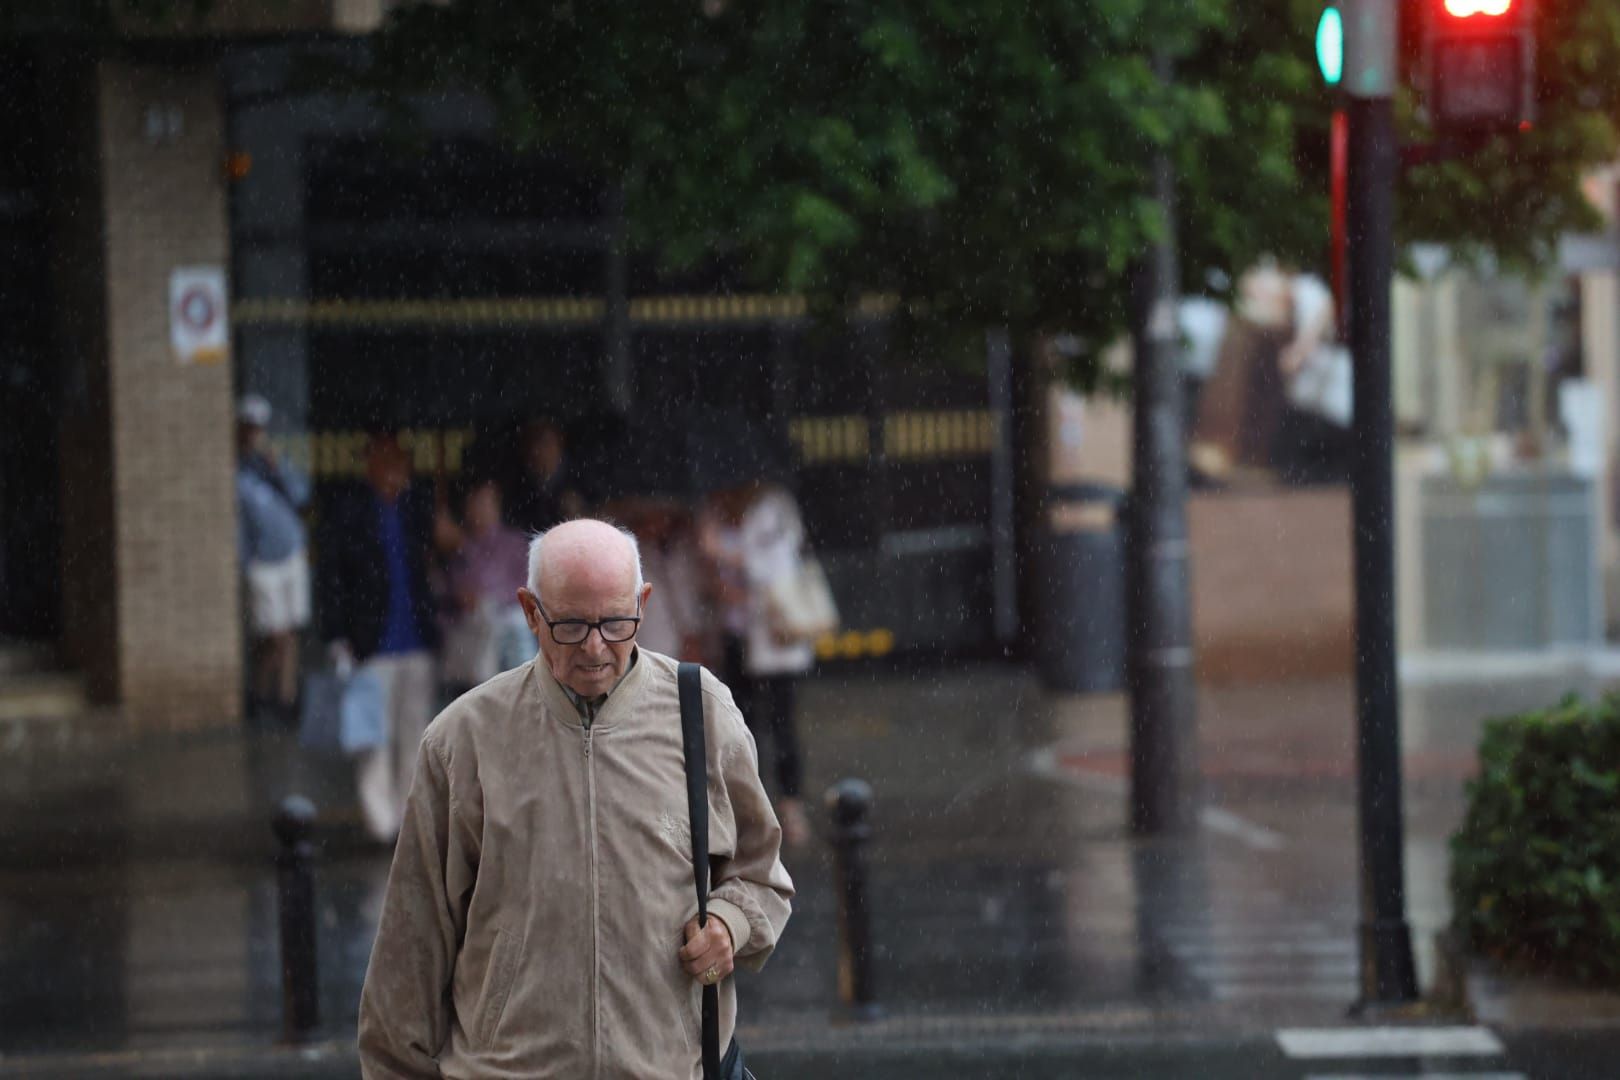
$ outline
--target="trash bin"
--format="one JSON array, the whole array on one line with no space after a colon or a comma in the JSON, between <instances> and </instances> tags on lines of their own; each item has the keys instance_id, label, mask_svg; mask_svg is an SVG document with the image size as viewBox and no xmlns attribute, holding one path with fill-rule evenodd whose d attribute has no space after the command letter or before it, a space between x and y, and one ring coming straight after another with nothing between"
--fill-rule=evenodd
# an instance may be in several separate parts
<instances>
[{"instance_id":1,"label":"trash bin","mask_svg":"<svg viewBox=\"0 0 1620 1080\"><path fill-rule=\"evenodd\" d=\"M1126 650L1124 492L1100 484L1070 484L1049 488L1046 527L1040 548L1040 605L1037 622L1040 638L1036 654L1039 677L1047 688L1067 692L1105 692L1121 690L1125 684Z\"/></svg>"}]
</instances>

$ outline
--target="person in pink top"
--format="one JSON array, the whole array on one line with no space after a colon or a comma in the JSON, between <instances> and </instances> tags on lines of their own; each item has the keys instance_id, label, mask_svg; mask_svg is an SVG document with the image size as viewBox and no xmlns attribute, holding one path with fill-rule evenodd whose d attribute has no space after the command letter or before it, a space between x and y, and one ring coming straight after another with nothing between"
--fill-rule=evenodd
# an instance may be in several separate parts
<instances>
[{"instance_id":1,"label":"person in pink top","mask_svg":"<svg viewBox=\"0 0 1620 1080\"><path fill-rule=\"evenodd\" d=\"M519 530L503 523L500 488L493 478L479 478L466 490L460 524L440 520L438 531L442 546L450 548L445 577L447 626L446 624L443 680L456 690L476 685L533 657L533 641L528 639L521 609L514 598L527 575L528 538ZM514 646L526 643L526 655L519 655Z\"/></svg>"}]
</instances>

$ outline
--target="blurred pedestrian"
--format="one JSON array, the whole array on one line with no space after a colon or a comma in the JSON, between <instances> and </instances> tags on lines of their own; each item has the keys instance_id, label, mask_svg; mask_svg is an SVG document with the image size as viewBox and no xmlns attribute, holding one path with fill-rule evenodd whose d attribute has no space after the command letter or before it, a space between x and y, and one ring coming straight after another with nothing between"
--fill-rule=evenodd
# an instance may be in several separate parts
<instances>
[{"instance_id":1,"label":"blurred pedestrian","mask_svg":"<svg viewBox=\"0 0 1620 1080\"><path fill-rule=\"evenodd\" d=\"M252 654L248 696L250 717L270 712L280 724L289 725L295 720L299 681L299 636L310 620L311 603L306 531L301 515L309 496L307 481L278 461L266 438L272 408L262 396L250 393L239 401L236 485L239 520L239 552L246 586Z\"/></svg>"},{"instance_id":2,"label":"blurred pedestrian","mask_svg":"<svg viewBox=\"0 0 1620 1080\"><path fill-rule=\"evenodd\" d=\"M567 452L565 435L561 427L549 418L531 421L524 429L520 443L519 471L506 500L506 514L509 524L531 535L583 514L588 502Z\"/></svg>"},{"instance_id":3,"label":"blurred pedestrian","mask_svg":"<svg viewBox=\"0 0 1620 1080\"><path fill-rule=\"evenodd\" d=\"M376 433L367 443L364 487L337 500L323 516L319 563L324 635L335 663L342 667L358 664L375 677L383 692L383 743L358 754L356 776L361 811L368 832L380 842L391 842L398 832L419 741L433 713L437 696L435 604L426 579L432 521L431 499L420 498L410 489L411 462L396 436Z\"/></svg>"},{"instance_id":4,"label":"blurred pedestrian","mask_svg":"<svg viewBox=\"0 0 1620 1080\"><path fill-rule=\"evenodd\" d=\"M811 839L810 823L802 799L803 765L796 723L796 681L814 665L813 644L809 639L785 635L772 610L770 591L775 584L795 577L805 553L806 537L798 505L786 488L755 479L711 494L700 529L700 548L708 562L722 633L722 670L756 739L770 743L778 799L777 808L786 844L797 847Z\"/></svg>"},{"instance_id":5,"label":"blurred pedestrian","mask_svg":"<svg viewBox=\"0 0 1620 1080\"><path fill-rule=\"evenodd\" d=\"M1221 343L1214 368L1202 388L1189 446L1189 462L1203 478L1217 482L1268 477L1275 462L1276 436L1286 405L1287 373L1284 369L1284 348L1294 335L1294 313L1289 275L1272 260L1265 260L1242 276L1238 285L1238 304Z\"/></svg>"},{"instance_id":6,"label":"blurred pedestrian","mask_svg":"<svg viewBox=\"0 0 1620 1080\"><path fill-rule=\"evenodd\" d=\"M706 926L695 919L694 868L676 661L636 646L637 628L654 588L643 580L634 538L602 521L575 520L534 540L527 586L518 594L542 656L457 698L433 723L424 738L361 999L358 1042L363 1077L691 1077L701 1075L700 986L719 986L719 1047L727 1047L736 1017L735 964L757 970L773 950L790 914L792 884L779 858L780 832L759 778L754 745L724 685L706 671L701 676L705 729L711 883Z\"/></svg>"},{"instance_id":7,"label":"blurred pedestrian","mask_svg":"<svg viewBox=\"0 0 1620 1080\"><path fill-rule=\"evenodd\" d=\"M459 693L534 657L534 643L515 595L526 578L528 537L503 522L500 489L493 477L475 477L463 493L460 521L443 521L434 531L446 549L445 602L440 608L443 625L443 677L453 692Z\"/></svg>"},{"instance_id":8,"label":"blurred pedestrian","mask_svg":"<svg viewBox=\"0 0 1620 1080\"><path fill-rule=\"evenodd\" d=\"M693 513L677 499L661 498L636 498L620 504L617 513L638 540L647 580L656 587L660 599L643 614L636 639L646 649L684 660L703 662L709 659L711 624L703 589L704 564L698 548Z\"/></svg>"}]
</instances>

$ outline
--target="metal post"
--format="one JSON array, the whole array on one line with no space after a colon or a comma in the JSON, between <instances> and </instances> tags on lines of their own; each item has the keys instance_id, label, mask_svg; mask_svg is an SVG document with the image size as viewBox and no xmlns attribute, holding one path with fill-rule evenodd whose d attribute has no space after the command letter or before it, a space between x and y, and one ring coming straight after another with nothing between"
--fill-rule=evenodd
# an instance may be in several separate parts
<instances>
[{"instance_id":1,"label":"metal post","mask_svg":"<svg viewBox=\"0 0 1620 1080\"><path fill-rule=\"evenodd\" d=\"M319 1024L319 1008L313 870L313 846L311 838L316 812L312 801L293 794L282 800L273 820L273 830L282 847L276 857L283 996L283 1040L291 1044L307 1041Z\"/></svg>"},{"instance_id":2,"label":"metal post","mask_svg":"<svg viewBox=\"0 0 1620 1080\"><path fill-rule=\"evenodd\" d=\"M828 788L825 798L832 820L839 907L839 993L855 1020L875 1020L883 1014L875 999L866 868L864 849L871 838L870 818L873 796L871 786L859 779L847 778Z\"/></svg>"},{"instance_id":3,"label":"metal post","mask_svg":"<svg viewBox=\"0 0 1620 1080\"><path fill-rule=\"evenodd\" d=\"M988 399L995 425L995 436L991 450L991 532L993 623L996 642L1006 647L1014 646L1018 635L1020 614L1018 608L1016 509L1017 464L1013 441L1014 382L1011 337L1006 327L988 331L986 338L987 356Z\"/></svg>"},{"instance_id":4,"label":"metal post","mask_svg":"<svg viewBox=\"0 0 1620 1080\"><path fill-rule=\"evenodd\" d=\"M1411 940L1405 912L1403 826L1395 619L1393 412L1391 397L1391 295L1394 260L1394 189L1398 152L1392 100L1396 33L1395 0L1360 0L1347 10L1347 80L1350 133L1348 213L1350 300L1349 337L1355 368L1352 482L1356 607L1356 658L1361 905L1361 1008L1370 1008L1414 1001L1417 996Z\"/></svg>"},{"instance_id":5,"label":"metal post","mask_svg":"<svg viewBox=\"0 0 1620 1080\"><path fill-rule=\"evenodd\" d=\"M603 326L603 377L607 398L612 409L621 416L627 415L634 405L635 377L629 313L629 255L624 188L615 184L609 192L606 222L606 301Z\"/></svg>"},{"instance_id":6,"label":"metal post","mask_svg":"<svg viewBox=\"0 0 1620 1080\"><path fill-rule=\"evenodd\" d=\"M1184 831L1195 823L1197 810L1196 705L1193 669L1189 557L1185 502L1187 492L1183 396L1176 303L1178 287L1173 163L1162 149L1153 159L1155 194L1165 216L1165 232L1138 269L1134 292L1133 328L1135 349L1133 491L1130 506L1129 563L1132 825L1141 834ZM1161 80L1171 78L1170 62L1163 55L1155 61Z\"/></svg>"}]
</instances>

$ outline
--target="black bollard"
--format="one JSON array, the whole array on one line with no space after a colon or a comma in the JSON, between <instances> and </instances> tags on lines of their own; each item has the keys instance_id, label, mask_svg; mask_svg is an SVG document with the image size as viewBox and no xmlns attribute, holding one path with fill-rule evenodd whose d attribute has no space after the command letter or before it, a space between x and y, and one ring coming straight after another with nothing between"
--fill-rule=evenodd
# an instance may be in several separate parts
<instances>
[{"instance_id":1,"label":"black bollard","mask_svg":"<svg viewBox=\"0 0 1620 1080\"><path fill-rule=\"evenodd\" d=\"M311 837L316 816L314 804L304 796L290 795L281 801L271 825L282 849L276 855L283 997L283 1042L300 1043L309 1040L319 1023L315 898L313 875L313 845Z\"/></svg>"},{"instance_id":2,"label":"black bollard","mask_svg":"<svg viewBox=\"0 0 1620 1080\"><path fill-rule=\"evenodd\" d=\"M839 901L839 990L852 1018L858 1021L878 1020L884 1010L875 1000L865 850L872 834L870 818L874 795L870 785L860 779L846 778L828 789L825 798L831 816Z\"/></svg>"}]
</instances>

